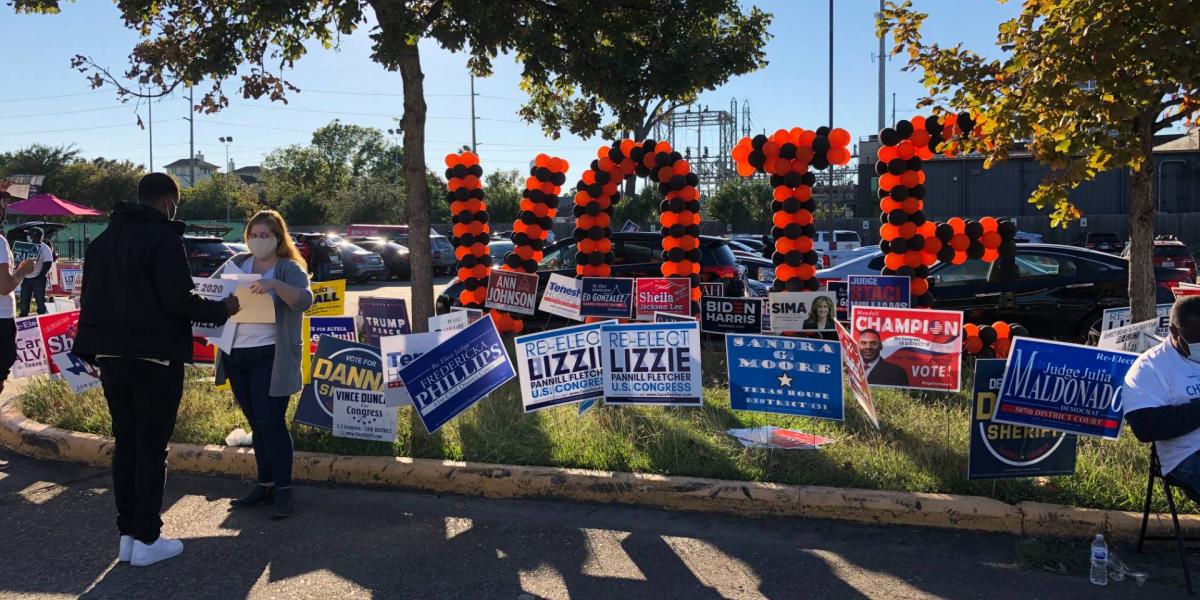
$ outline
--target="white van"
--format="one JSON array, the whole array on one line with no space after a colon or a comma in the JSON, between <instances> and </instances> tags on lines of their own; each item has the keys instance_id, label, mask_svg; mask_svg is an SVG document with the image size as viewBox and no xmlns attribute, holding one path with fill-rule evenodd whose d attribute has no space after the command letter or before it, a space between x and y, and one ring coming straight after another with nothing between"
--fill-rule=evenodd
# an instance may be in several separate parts
<instances>
[{"instance_id":1,"label":"white van","mask_svg":"<svg viewBox=\"0 0 1200 600\"><path fill-rule=\"evenodd\" d=\"M817 230L813 248L828 257L831 266L836 266L840 262L847 259L848 255L862 246L861 239L856 231L850 230Z\"/></svg>"}]
</instances>

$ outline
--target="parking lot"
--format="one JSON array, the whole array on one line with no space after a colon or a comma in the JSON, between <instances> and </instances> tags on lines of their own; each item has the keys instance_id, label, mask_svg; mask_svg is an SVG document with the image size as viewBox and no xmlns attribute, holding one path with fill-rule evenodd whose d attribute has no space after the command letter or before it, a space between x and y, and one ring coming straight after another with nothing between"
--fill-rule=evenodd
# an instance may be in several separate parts
<instances>
[{"instance_id":1,"label":"parking lot","mask_svg":"<svg viewBox=\"0 0 1200 600\"><path fill-rule=\"evenodd\" d=\"M369 297L400 298L405 299L410 311L412 307L412 290L411 281L394 279L384 282L372 280L362 284L355 283L351 281L347 282L345 314L354 316L358 311L358 302L361 297ZM444 290L451 277L443 276L434 277L434 298Z\"/></svg>"}]
</instances>

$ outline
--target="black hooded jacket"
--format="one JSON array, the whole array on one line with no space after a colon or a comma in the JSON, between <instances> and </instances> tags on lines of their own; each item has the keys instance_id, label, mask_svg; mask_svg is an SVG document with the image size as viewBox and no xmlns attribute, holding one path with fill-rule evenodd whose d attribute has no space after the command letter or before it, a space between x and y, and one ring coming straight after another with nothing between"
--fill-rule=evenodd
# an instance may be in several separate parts
<instances>
[{"instance_id":1,"label":"black hooded jacket","mask_svg":"<svg viewBox=\"0 0 1200 600\"><path fill-rule=\"evenodd\" d=\"M78 333L72 350L80 358L95 363L96 354L186 362L192 359L191 321L224 323L229 317L224 302L207 300L195 294L182 238L184 223L171 220L151 206L121 202L113 210L108 228L89 245L86 251L82 280L81 310Z\"/></svg>"}]
</instances>

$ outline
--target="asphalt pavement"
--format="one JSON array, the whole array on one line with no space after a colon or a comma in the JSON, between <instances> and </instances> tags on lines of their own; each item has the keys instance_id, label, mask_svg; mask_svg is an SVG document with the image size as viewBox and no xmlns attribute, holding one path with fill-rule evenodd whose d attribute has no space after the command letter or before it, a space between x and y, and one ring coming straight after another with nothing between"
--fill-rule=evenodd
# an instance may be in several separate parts
<instances>
[{"instance_id":1,"label":"asphalt pavement","mask_svg":"<svg viewBox=\"0 0 1200 600\"><path fill-rule=\"evenodd\" d=\"M1142 588L1129 580L1097 589L1084 578L1017 567L1014 537L916 528L873 526L804 519L746 519L618 506L443 496L382 489L297 485L297 516L281 522L270 521L265 509L229 513L227 500L242 493L249 484L231 479L171 475L167 487L164 534L185 540L184 555L148 568L116 563L117 541L108 472L96 469L10 456L14 465L0 476L0 598L264 598L579 599L652 598L656 600L726 598L1167 598L1184 596L1180 581L1154 576ZM1170 563L1175 556L1165 552L1147 558ZM1087 554L1087 541L1079 541L1078 552Z\"/></svg>"}]
</instances>

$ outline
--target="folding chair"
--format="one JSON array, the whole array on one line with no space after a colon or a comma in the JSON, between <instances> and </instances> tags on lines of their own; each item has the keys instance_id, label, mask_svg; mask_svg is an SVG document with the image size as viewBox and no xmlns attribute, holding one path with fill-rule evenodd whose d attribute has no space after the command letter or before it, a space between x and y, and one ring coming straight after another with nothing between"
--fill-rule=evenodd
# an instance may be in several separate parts
<instances>
[{"instance_id":1,"label":"folding chair","mask_svg":"<svg viewBox=\"0 0 1200 600\"><path fill-rule=\"evenodd\" d=\"M1157 454L1156 445L1152 443L1150 447L1150 462L1148 483L1142 523L1137 550L1138 554L1142 552L1144 541L1165 541L1173 539L1177 541L1188 594L1195 597L1187 561L1187 548L1184 542L1191 541L1198 541L1200 538L1184 536L1180 525L1172 488L1179 488L1185 496L1200 504L1200 494L1193 490L1171 475L1161 476L1161 464ZM1156 477L1161 479L1174 527L1175 535L1146 535L1154 487L1154 481Z\"/></svg>"}]
</instances>

